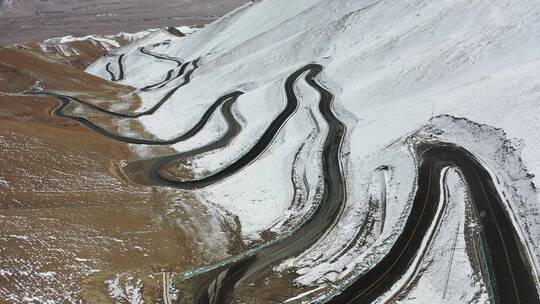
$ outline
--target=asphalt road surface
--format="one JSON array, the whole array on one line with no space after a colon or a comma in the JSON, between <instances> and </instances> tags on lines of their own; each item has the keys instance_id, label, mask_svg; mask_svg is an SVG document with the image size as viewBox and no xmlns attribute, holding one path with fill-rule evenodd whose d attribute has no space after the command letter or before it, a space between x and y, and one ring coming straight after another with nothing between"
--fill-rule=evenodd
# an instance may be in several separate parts
<instances>
[{"instance_id":1,"label":"asphalt road surface","mask_svg":"<svg viewBox=\"0 0 540 304\"><path fill-rule=\"evenodd\" d=\"M440 175L443 168L448 166L457 168L465 178L476 210L486 216L479 216L483 238L487 246L487 258L491 267L488 271L493 274L491 285L495 294L491 295L495 303L516 303L529 304L540 303L529 263L521 252L519 239L505 210L491 177L474 156L464 149L450 144L439 143L421 146L418 154L421 160L418 177L418 187L413 206L404 229L388 253L378 264L361 276L350 286L327 303L343 304L352 303L371 303L386 291L390 289L407 270L418 251L431 223L435 220L435 215L440 199Z\"/></svg>"}]
</instances>

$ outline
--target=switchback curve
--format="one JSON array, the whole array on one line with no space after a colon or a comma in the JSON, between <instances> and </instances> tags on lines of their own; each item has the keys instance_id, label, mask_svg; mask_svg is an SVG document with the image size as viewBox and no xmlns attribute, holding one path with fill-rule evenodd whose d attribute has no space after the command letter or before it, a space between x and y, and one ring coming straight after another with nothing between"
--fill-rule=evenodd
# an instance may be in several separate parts
<instances>
[{"instance_id":1,"label":"switchback curve","mask_svg":"<svg viewBox=\"0 0 540 304\"><path fill-rule=\"evenodd\" d=\"M482 211L486 216L480 216L483 237L487 245L487 257L494 276L493 282L495 294L493 299L495 303L518 303L527 304L540 303L529 263L524 257L519 238L506 211L502 200L489 173L471 153L461 147L445 143L419 145L418 152L421 161L418 171L418 188L405 227L386 255L375 265L338 294L325 302L333 304L371 303L391 288L407 270L418 251L430 225L434 220L440 200L440 175L443 168L449 166L458 168L468 185L469 193L477 210Z\"/></svg>"}]
</instances>

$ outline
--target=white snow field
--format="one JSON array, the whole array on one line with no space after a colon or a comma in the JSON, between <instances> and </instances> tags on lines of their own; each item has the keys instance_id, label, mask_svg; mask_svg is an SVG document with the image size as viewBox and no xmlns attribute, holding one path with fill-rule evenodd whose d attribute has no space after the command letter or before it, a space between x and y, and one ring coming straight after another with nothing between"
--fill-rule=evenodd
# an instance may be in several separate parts
<instances>
[{"instance_id":1,"label":"white snow field","mask_svg":"<svg viewBox=\"0 0 540 304\"><path fill-rule=\"evenodd\" d=\"M416 164L408 136L429 138L433 136L465 147L482 160L498 182L499 191L506 199L507 209L537 269L540 261L540 224L537 185L540 185L540 134L537 130L540 120L540 7L536 1L500 0L375 1L371 0L265 0L247 4L197 32L182 38L175 38L157 33L114 52L127 53L125 62L126 78L122 83L141 87L160 80L175 64L137 53L138 48L146 44L152 52L186 60L202 59L190 83L182 88L155 114L139 118L145 129L159 138L170 138L189 129L218 97L236 90L247 92L237 100L236 113L244 125L241 134L225 149L190 160L197 176L218 170L249 149L285 105L284 81L291 73L303 65L313 62L325 66L319 80L335 95L334 111L347 126L346 145L343 152L343 165L346 170L348 198L345 210L333 230L309 252L276 268L294 266L299 267L297 283L308 286L344 282L353 273L370 267L386 252L405 222L415 188ZM210 203L220 205L239 216L245 241L258 240L262 231L269 229L281 233L292 228L282 223L289 218L299 218L308 211L313 198L308 196L308 205L293 211L288 210L294 195L293 178L306 175L309 186L315 188L320 181L320 151L327 125L317 111L318 94L302 80L295 86L302 105L280 132L269 150L244 170L223 182L199 191L200 198ZM443 270L461 274L447 281L443 274L429 271L412 289L409 300L415 303L429 303L435 297L443 297L445 285L454 292L440 301L447 303L463 298L479 304L486 300L486 287L480 279L473 281L474 271L463 249L464 235L454 238L457 229L465 227L464 195L458 172L450 169L446 183L457 196L451 203L453 209L442 211L447 229L432 228L438 240L426 248L426 257L435 258L440 248L458 244L453 259L456 264L447 270L447 260L437 262ZM381 183L385 183L387 200L384 223L378 233L366 237L366 243L341 256L336 250L349 241L368 212L368 197L379 192ZM175 145L176 150L182 151L210 142L225 132L223 118L212 118L205 130L188 142ZM89 73L108 78L104 65L117 59L104 56L87 69ZM167 88L142 94L145 109L167 92ZM390 167L382 177L376 169L382 165ZM370 215L376 223L381 221L380 212ZM297 151L301 151L299 161L293 160ZM150 45L170 39L168 44Z\"/></svg>"}]
</instances>

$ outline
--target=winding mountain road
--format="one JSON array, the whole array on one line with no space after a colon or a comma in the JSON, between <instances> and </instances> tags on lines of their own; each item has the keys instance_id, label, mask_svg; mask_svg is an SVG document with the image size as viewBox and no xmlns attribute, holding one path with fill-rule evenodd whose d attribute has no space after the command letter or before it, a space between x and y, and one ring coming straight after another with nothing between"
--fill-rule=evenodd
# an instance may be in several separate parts
<instances>
[{"instance_id":1,"label":"winding mountain road","mask_svg":"<svg viewBox=\"0 0 540 304\"><path fill-rule=\"evenodd\" d=\"M145 47L138 48L141 53L142 53L155 58L158 59L175 62L177 66L174 68L169 70L166 75L165 79L157 83L143 87L139 90L145 92L163 88L164 86L180 77L184 74L186 69L190 62L183 63L182 61L176 58L171 57L147 51ZM177 69L178 71L174 77L173 75Z\"/></svg>"},{"instance_id":2,"label":"winding mountain road","mask_svg":"<svg viewBox=\"0 0 540 304\"><path fill-rule=\"evenodd\" d=\"M440 202L440 176L443 168L450 166L459 169L466 181L475 209L486 216L479 216L483 237L487 246L487 258L491 267L489 271L494 274L492 282L488 282L494 287L495 295L491 295L494 303L518 303L527 304L540 303L530 265L522 253L521 243L505 210L504 204L497 191L490 175L476 158L463 148L451 144L440 143L420 146L418 152L421 162L418 173L418 187L411 210L404 229L387 254L371 269L357 278L353 283L336 296L326 302L338 304L359 303L371 303L394 286L411 264L415 256L421 249L421 244L431 223L435 220L436 211Z\"/></svg>"},{"instance_id":3,"label":"winding mountain road","mask_svg":"<svg viewBox=\"0 0 540 304\"><path fill-rule=\"evenodd\" d=\"M184 83L172 89L150 109L137 113L118 113L104 109L85 101L72 97L53 93L41 92L33 93L53 96L62 101L53 114L72 119L112 139L132 144L151 145L170 145L193 137L206 125L215 111L220 108L228 126L227 134L205 146L191 151L146 160L131 162L125 169L129 176L140 183L185 189L197 189L209 186L232 176L245 168L262 155L271 145L279 132L298 109L299 101L294 91L295 84L303 74L307 83L320 94L319 110L328 127L322 151L321 163L324 185L320 200L311 216L287 236L266 244L257 250L215 268L205 271L190 279L193 284L193 300L200 304L227 304L232 302L237 285L259 271L268 270L284 259L301 255L322 239L335 225L342 213L347 199L346 186L341 160L346 127L333 112L333 95L315 80L324 67L317 64L309 64L297 70L286 79L285 88L287 103L253 146L229 165L201 179L183 180L165 173L163 169L175 162L210 151L226 147L241 131L241 127L232 112L233 105L243 92L237 91L222 96L211 105L199 120L189 131L170 140L150 140L128 137L112 133L83 117L65 113L65 109L74 101L92 109L118 118L135 118L153 114L182 86L189 83L191 75L198 66L197 60L192 63L195 68L184 74ZM488 172L475 157L464 149L450 144L439 143L419 146L420 165L418 171L418 186L410 213L403 230L387 254L368 271L360 275L337 295L327 301L327 303L370 303L391 289L410 266L418 252L430 226L434 221L440 198L439 178L443 168L450 166L458 168L465 178L477 210L481 210L487 216L480 216L483 236L487 245L487 257L493 277L491 283L495 288L494 300L498 303L540 303L534 279L530 271L531 267L522 252L521 243L505 210L504 205ZM170 70L166 78L170 80L173 76ZM187 65L178 61L178 67ZM162 86L163 82L154 86Z\"/></svg>"},{"instance_id":4,"label":"winding mountain road","mask_svg":"<svg viewBox=\"0 0 540 304\"><path fill-rule=\"evenodd\" d=\"M285 88L287 99L287 103L285 107L269 126L251 149L226 167L214 173L200 179L192 180L181 180L168 177L162 175L157 172L157 166L152 170L155 183L166 186L184 189L194 189L203 188L216 183L233 175L247 166L256 159L269 148L275 137L291 116L295 113L298 108L299 102L294 92L294 85L300 76L305 73L309 72L305 79L309 82L313 82L313 78L322 71L322 66L314 64L309 64L299 69L286 79Z\"/></svg>"},{"instance_id":5,"label":"winding mountain road","mask_svg":"<svg viewBox=\"0 0 540 304\"><path fill-rule=\"evenodd\" d=\"M167 140L153 140L131 137L113 133L98 125L86 118L71 114L65 113L64 111L71 103L72 97L65 96L49 93L41 93L44 95L50 95L55 97L61 101L61 105L54 110L55 115L73 119L84 125L105 136L115 140L131 144L148 145L170 145L184 141L196 135L208 122L208 121L213 114L224 102L230 98L237 98L243 93L239 92L233 92L220 98L213 103L194 126L186 132L174 138Z\"/></svg>"},{"instance_id":6,"label":"winding mountain road","mask_svg":"<svg viewBox=\"0 0 540 304\"><path fill-rule=\"evenodd\" d=\"M200 275L193 292L199 293L195 298L198 304L209 303L214 304L231 303L236 285L256 272L286 258L301 254L315 244L326 232L332 228L342 212L346 199L345 179L342 172L341 157L341 149L346 130L345 126L334 114L332 110L333 96L330 92L316 82L315 78L322 70L322 66L311 64L299 70L289 77L286 83L286 90L288 101L288 110L282 111L283 117L278 117L282 122L286 121L285 116L289 116L297 106L298 100L294 93L294 84L297 78L307 71L306 82L320 93L319 109L329 126L322 152L322 169L324 177L324 188L320 201L311 217L306 220L302 225L286 238L277 241L253 254L214 270ZM261 154L266 148L266 137L262 137L264 146L257 149ZM279 130L280 125L267 130ZM230 174L237 171L234 167ZM219 175L219 177L228 176L228 174ZM241 165L245 162L237 162Z\"/></svg>"},{"instance_id":7,"label":"winding mountain road","mask_svg":"<svg viewBox=\"0 0 540 304\"><path fill-rule=\"evenodd\" d=\"M131 113L126 113L111 111L100 107L90 102L71 96L49 92L31 92L28 94L43 95L47 95L55 97L63 97L72 100L85 106L93 110L109 115L119 118L137 118L154 114L164 103L168 101L173 94L182 87L190 83L192 74L199 67L198 63L199 61L198 59L190 63L193 65L193 68L186 73L185 73L183 82L167 92L162 98L150 108L146 110L141 112Z\"/></svg>"},{"instance_id":8,"label":"winding mountain road","mask_svg":"<svg viewBox=\"0 0 540 304\"><path fill-rule=\"evenodd\" d=\"M118 78L113 72L111 69L111 63L107 63L106 67L105 67L107 72L109 73L111 79L109 80L116 82L116 81L120 81L124 79L124 69L122 61L125 55L126 54L123 54L119 55L117 60L119 72Z\"/></svg>"},{"instance_id":9,"label":"winding mountain road","mask_svg":"<svg viewBox=\"0 0 540 304\"><path fill-rule=\"evenodd\" d=\"M229 145L232 140L238 135L242 128L240 124L233 114L233 107L237 99L244 93L240 92L234 92L220 98L223 102L221 108L222 114L227 124L227 131L223 136L208 144L195 149L184 152L142 160L130 161L123 169L132 181L139 183L139 184L169 186L173 179L172 177L167 177L165 169L178 162L205 153L223 148Z\"/></svg>"},{"instance_id":10,"label":"winding mountain road","mask_svg":"<svg viewBox=\"0 0 540 304\"><path fill-rule=\"evenodd\" d=\"M100 107L92 103L76 97L51 92L39 91L33 91L26 93L29 95L45 95L55 97L61 102L61 105L55 109L54 114L64 117L73 119L101 134L121 142L143 145L171 145L189 139L202 129L215 110L226 100L222 98L218 99L204 114L202 118L189 130L183 134L167 140L154 140L125 136L113 133L89 119L81 116L67 113L64 110L70 106L72 102L80 104L88 108L115 118L139 118L145 116L153 115L158 110L182 87L186 85L191 81L191 77L193 73L198 67L199 58L191 63L194 68L184 74L184 81L180 84L170 90L156 103L150 108L144 111L132 113L125 113L108 110ZM242 92L236 92L232 95L238 95ZM183 64L182 68L187 65Z\"/></svg>"}]
</instances>

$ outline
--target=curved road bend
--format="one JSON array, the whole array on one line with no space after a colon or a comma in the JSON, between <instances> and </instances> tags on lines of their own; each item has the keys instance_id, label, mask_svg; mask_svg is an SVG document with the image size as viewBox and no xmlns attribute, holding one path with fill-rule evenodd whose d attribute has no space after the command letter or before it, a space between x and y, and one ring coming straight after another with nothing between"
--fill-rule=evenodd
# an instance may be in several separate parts
<instances>
[{"instance_id":1,"label":"curved road bend","mask_svg":"<svg viewBox=\"0 0 540 304\"><path fill-rule=\"evenodd\" d=\"M171 57L164 55L154 53L146 50L146 47L140 47L139 50L142 53L146 55L151 56L155 58L167 61L172 61L176 63L177 65L177 67L180 67L182 65L182 61L176 58Z\"/></svg>"},{"instance_id":2,"label":"curved road bend","mask_svg":"<svg viewBox=\"0 0 540 304\"><path fill-rule=\"evenodd\" d=\"M140 89L140 91L146 92L162 88L164 86L169 82L175 79L171 79L174 71L174 69L172 69L168 71L164 80L160 81L157 83L146 86Z\"/></svg>"},{"instance_id":3,"label":"curved road bend","mask_svg":"<svg viewBox=\"0 0 540 304\"><path fill-rule=\"evenodd\" d=\"M105 67L111 78L111 81L119 81L124 79L124 70L122 62L122 60L125 55L126 54L121 54L118 58L119 75L117 78L116 75L112 72L111 67L111 63L107 63L106 67Z\"/></svg>"},{"instance_id":4,"label":"curved road bend","mask_svg":"<svg viewBox=\"0 0 540 304\"><path fill-rule=\"evenodd\" d=\"M112 72L111 68L111 64L110 62L106 64L105 68L108 73L110 77L110 81L116 81L116 77L114 73Z\"/></svg>"},{"instance_id":5,"label":"curved road bend","mask_svg":"<svg viewBox=\"0 0 540 304\"><path fill-rule=\"evenodd\" d=\"M274 119L259 139L249 151L227 166L217 172L203 178L194 180L181 180L160 174L153 170L154 182L159 184L165 186L183 189L197 189L207 187L231 176L235 174L247 166L257 158L269 147L281 128L284 126L287 121L297 110L299 103L294 91L294 85L300 76L307 71L306 82L321 92L323 89L313 80L322 70L322 66L317 64L308 64L298 70L288 77L285 84L285 88L287 99L287 104L280 114Z\"/></svg>"},{"instance_id":6,"label":"curved road bend","mask_svg":"<svg viewBox=\"0 0 540 304\"><path fill-rule=\"evenodd\" d=\"M418 176L418 187L411 210L404 229L386 256L370 270L360 276L349 286L338 295L326 302L338 304L359 303L371 303L391 288L407 270L420 248L428 228L434 219L441 193L439 185L441 172L444 167L451 166L459 169L467 183L472 202L481 214L479 218L482 229L482 235L487 247L486 254L492 275L495 295L491 295L497 303L505 304L510 303L527 304L540 303L529 263L522 254L520 241L506 212L502 201L489 174L472 154L460 147L448 144L436 144L419 147L418 154L422 156Z\"/></svg>"},{"instance_id":7,"label":"curved road bend","mask_svg":"<svg viewBox=\"0 0 540 304\"><path fill-rule=\"evenodd\" d=\"M162 84L163 85L167 83L171 80L174 69L172 69L168 71L164 80L162 80L157 83L152 84L144 87L139 90L145 92L154 90L160 88Z\"/></svg>"},{"instance_id":8,"label":"curved road bend","mask_svg":"<svg viewBox=\"0 0 540 304\"><path fill-rule=\"evenodd\" d=\"M192 62L194 67L184 75L184 82L181 84L168 91L166 95L161 98L156 104L149 109L142 112L130 113L124 113L111 111L100 107L90 102L82 100L78 98L70 96L55 93L47 92L32 92L28 94L41 95L47 95L59 98L60 97L70 99L85 106L102 113L116 117L121 118L137 118L154 114L174 93L182 87L188 84L191 80L191 76L195 70L199 67L198 65L199 59Z\"/></svg>"},{"instance_id":9,"label":"curved road bend","mask_svg":"<svg viewBox=\"0 0 540 304\"><path fill-rule=\"evenodd\" d=\"M154 114L162 106L167 102L174 93L182 87L190 83L192 74L199 67L198 63L200 59L183 64L178 60L151 53L144 50L144 48L139 49L143 53L157 58L176 62L178 66L181 66L178 76L184 75L184 82L170 90L155 104L147 110L141 112L131 113L124 113L111 111L100 107L92 103L75 97L49 92L32 92L28 94L53 96L61 101L61 105L54 111L57 115L74 119L97 132L116 140L128 143L146 145L169 145L184 141L192 137L205 125L212 114L230 94L218 99L204 114L200 121L191 129L185 133L169 140L151 140L129 137L111 133L88 119L64 113L64 110L69 106L71 101L76 102L99 112L119 118L137 118ZM122 63L122 59L125 54L119 56L118 61L120 68L120 79L123 79L124 75ZM193 65L193 69L184 74L184 72L189 63ZM109 63L106 67L107 71L112 74ZM242 92L235 92L231 95L238 95Z\"/></svg>"},{"instance_id":10,"label":"curved road bend","mask_svg":"<svg viewBox=\"0 0 540 304\"><path fill-rule=\"evenodd\" d=\"M171 145L191 138L197 134L207 123L217 108L226 101L232 98L235 100L244 93L237 91L221 97L210 106L200 119L192 128L185 133L169 140L149 140L124 136L112 133L97 125L88 119L83 117L73 115L64 113L64 109L71 104L70 97L54 94L43 93L46 95L53 95L61 101L61 105L55 109L53 113L58 116L69 118L77 121L82 124L103 135L115 140L131 144L150 145Z\"/></svg>"},{"instance_id":11,"label":"curved road bend","mask_svg":"<svg viewBox=\"0 0 540 304\"><path fill-rule=\"evenodd\" d=\"M126 54L121 54L118 59L119 75L117 79L117 81L124 80L124 69L123 65L122 60L125 55Z\"/></svg>"},{"instance_id":12,"label":"curved road bend","mask_svg":"<svg viewBox=\"0 0 540 304\"><path fill-rule=\"evenodd\" d=\"M144 54L158 59L175 62L177 66L174 68L169 70L166 75L165 79L157 83L150 85L144 87L139 90L144 91L149 91L162 88L171 81L175 80L180 77L184 74L185 70L189 64L189 61L183 64L181 60L171 57L163 55L153 53L146 50L145 47L140 47L139 51ZM178 69L178 73L173 77L173 74L177 68Z\"/></svg>"},{"instance_id":13,"label":"curved road bend","mask_svg":"<svg viewBox=\"0 0 540 304\"><path fill-rule=\"evenodd\" d=\"M251 275L273 264L286 258L296 256L306 251L320 239L334 224L341 212L346 200L345 180L342 171L341 160L341 149L347 127L332 113L333 95L317 83L314 78L321 72L322 67L318 65L309 65L291 76L287 82L287 96L293 105L296 101L293 89L294 79L309 69L306 81L321 94L319 109L329 126L322 152L322 169L324 177L324 189L321 196L321 201L311 217L305 222L287 238L271 244L252 255L192 278L194 282L193 292L195 297L194 301L200 304L215 304L232 303L235 286Z\"/></svg>"},{"instance_id":14,"label":"curved road bend","mask_svg":"<svg viewBox=\"0 0 540 304\"><path fill-rule=\"evenodd\" d=\"M537 291L527 263L521 254L519 239L513 230L504 228L513 227L505 212L502 202L488 173L471 154L461 148L447 145L435 145L424 151L419 173L419 185L410 215L403 231L387 255L376 265L338 295L331 299L328 303L370 303L390 288L407 269L417 251L429 225L433 219L440 195L438 185L441 169L449 165L458 167L462 171L469 186L475 207L487 215L481 218L481 225L486 228L483 232L486 241L489 264L493 273L494 296L499 303L539 303ZM153 166L150 171L151 179L158 184L182 188L200 188L211 184L236 173L264 152L282 126L297 107L298 102L292 88L296 79L303 73L310 70L305 80L321 94L320 110L330 127L323 151L323 171L326 178L322 202L312 217L290 237L266 248L254 255L202 275L199 284L203 292L198 295L198 303L229 303L232 299L235 285L254 272L284 258L301 253L317 241L328 229L338 216L345 199L345 182L342 176L339 157L341 144L346 128L331 112L332 95L315 82L314 78L323 68L318 65L309 65L296 72L287 79L286 88L288 103L286 108L273 122L255 146L238 160L220 172L200 180L190 181L170 180L159 174L159 165ZM96 126L84 118L65 115L62 110L71 103L67 96L48 94L58 97L63 103L54 111L57 115L71 118L111 138L132 143L161 145L173 143L170 141L150 141L127 138L112 134ZM189 133L194 135L203 126L216 108L222 103L234 97L226 95L216 102ZM172 156L161 161L164 166L178 157Z\"/></svg>"},{"instance_id":15,"label":"curved road bend","mask_svg":"<svg viewBox=\"0 0 540 304\"><path fill-rule=\"evenodd\" d=\"M229 145L232 140L238 135L242 128L241 125L233 114L233 106L238 98L242 93L236 92L221 98L226 98L221 108L221 112L227 124L227 131L222 137L207 145L189 151L148 159L132 161L128 162L126 167L123 168L124 172L128 175L131 180L137 183L155 186L156 185L161 185L161 174L166 174L162 171L174 163L205 153L223 148Z\"/></svg>"},{"instance_id":16,"label":"curved road bend","mask_svg":"<svg viewBox=\"0 0 540 304\"><path fill-rule=\"evenodd\" d=\"M186 68L192 63L189 61L185 63L178 69L178 73L173 77L173 74L176 68L168 71L166 76L165 79L155 84L150 85L142 88L139 90L145 92L160 89L167 85L169 83L179 78L183 75L184 75Z\"/></svg>"}]
</instances>

